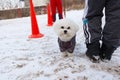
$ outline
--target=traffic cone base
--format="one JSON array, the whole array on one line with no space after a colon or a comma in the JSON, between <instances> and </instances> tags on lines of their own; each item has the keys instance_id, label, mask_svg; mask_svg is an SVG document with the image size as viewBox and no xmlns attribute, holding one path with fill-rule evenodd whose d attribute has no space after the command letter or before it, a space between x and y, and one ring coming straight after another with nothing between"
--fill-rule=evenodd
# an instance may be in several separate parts
<instances>
[{"instance_id":1,"label":"traffic cone base","mask_svg":"<svg viewBox=\"0 0 120 80\"><path fill-rule=\"evenodd\" d=\"M34 7L32 1L33 0L30 0L30 9L31 23L32 35L28 36L28 38L40 38L44 36L44 35L39 32L39 30L38 26L35 12Z\"/></svg>"},{"instance_id":2,"label":"traffic cone base","mask_svg":"<svg viewBox=\"0 0 120 80\"><path fill-rule=\"evenodd\" d=\"M47 24L47 26L52 26L53 24L52 22L51 24Z\"/></svg>"},{"instance_id":3,"label":"traffic cone base","mask_svg":"<svg viewBox=\"0 0 120 80\"><path fill-rule=\"evenodd\" d=\"M43 34L36 34L38 35L34 34L36 35L30 35L29 38L40 38L44 36Z\"/></svg>"}]
</instances>

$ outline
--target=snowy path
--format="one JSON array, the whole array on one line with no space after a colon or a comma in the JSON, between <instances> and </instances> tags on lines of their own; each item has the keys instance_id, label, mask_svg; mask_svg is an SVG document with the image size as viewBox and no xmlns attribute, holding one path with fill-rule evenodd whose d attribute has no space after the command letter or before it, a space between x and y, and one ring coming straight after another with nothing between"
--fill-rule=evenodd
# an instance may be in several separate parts
<instances>
[{"instance_id":1,"label":"snowy path","mask_svg":"<svg viewBox=\"0 0 120 80\"><path fill-rule=\"evenodd\" d=\"M117 49L113 55L112 60L108 63L103 62L97 63L93 63L88 60L85 55L86 48L85 48L83 31L82 28L82 22L81 20L83 11L69 11L71 12L67 12L67 18L69 18L73 20L78 24L80 25L80 29L78 33L77 34L77 43L74 54L74 57L63 58L60 56L60 52L58 46L57 40L57 36L55 35L52 27L47 27L46 24L46 15L37 16L40 32L45 35L44 36L43 38L35 39L28 39L28 37L31 33L30 20L29 16L28 18L15 19L9 20L4 20L0 21L0 80L120 80L120 48Z\"/></svg>"}]
</instances>

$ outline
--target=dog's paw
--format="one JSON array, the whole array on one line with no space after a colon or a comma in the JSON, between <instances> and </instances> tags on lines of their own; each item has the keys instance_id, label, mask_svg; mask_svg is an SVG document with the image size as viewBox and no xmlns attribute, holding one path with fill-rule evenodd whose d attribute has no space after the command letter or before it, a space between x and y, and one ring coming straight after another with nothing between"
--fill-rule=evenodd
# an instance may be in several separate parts
<instances>
[{"instance_id":1,"label":"dog's paw","mask_svg":"<svg viewBox=\"0 0 120 80\"><path fill-rule=\"evenodd\" d=\"M67 57L68 56L67 52L62 52L61 55L63 57Z\"/></svg>"},{"instance_id":2,"label":"dog's paw","mask_svg":"<svg viewBox=\"0 0 120 80\"><path fill-rule=\"evenodd\" d=\"M68 57L73 57L75 55L72 53L68 53L70 52L67 53Z\"/></svg>"}]
</instances>

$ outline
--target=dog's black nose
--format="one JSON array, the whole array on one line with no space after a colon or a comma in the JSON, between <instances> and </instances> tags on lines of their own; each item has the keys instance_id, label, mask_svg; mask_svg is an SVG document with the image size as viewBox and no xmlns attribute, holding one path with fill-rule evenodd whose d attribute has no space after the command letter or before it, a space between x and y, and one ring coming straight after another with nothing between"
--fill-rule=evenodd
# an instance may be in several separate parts
<instances>
[{"instance_id":1,"label":"dog's black nose","mask_svg":"<svg viewBox=\"0 0 120 80\"><path fill-rule=\"evenodd\" d=\"M67 32L67 30L64 30L65 35Z\"/></svg>"}]
</instances>

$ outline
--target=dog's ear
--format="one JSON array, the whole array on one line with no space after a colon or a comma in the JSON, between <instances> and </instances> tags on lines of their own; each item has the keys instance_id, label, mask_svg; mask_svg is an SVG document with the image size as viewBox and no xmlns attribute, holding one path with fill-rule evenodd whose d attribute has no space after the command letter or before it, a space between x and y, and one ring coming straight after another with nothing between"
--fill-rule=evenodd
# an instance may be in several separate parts
<instances>
[{"instance_id":1,"label":"dog's ear","mask_svg":"<svg viewBox=\"0 0 120 80\"><path fill-rule=\"evenodd\" d=\"M75 26L75 28L76 33L79 29L79 25L74 22L72 24L74 28Z\"/></svg>"},{"instance_id":2,"label":"dog's ear","mask_svg":"<svg viewBox=\"0 0 120 80\"><path fill-rule=\"evenodd\" d=\"M75 28L76 26L76 33L79 29L79 25L76 24Z\"/></svg>"},{"instance_id":3,"label":"dog's ear","mask_svg":"<svg viewBox=\"0 0 120 80\"><path fill-rule=\"evenodd\" d=\"M61 24L59 20L57 21L53 24L53 28L54 32L58 35L59 33Z\"/></svg>"},{"instance_id":4,"label":"dog's ear","mask_svg":"<svg viewBox=\"0 0 120 80\"><path fill-rule=\"evenodd\" d=\"M74 28L75 30L76 33L79 29L79 25L74 22L75 21L69 20L69 24L73 26L74 27L76 28Z\"/></svg>"}]
</instances>

